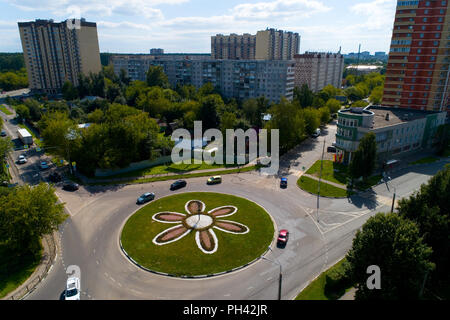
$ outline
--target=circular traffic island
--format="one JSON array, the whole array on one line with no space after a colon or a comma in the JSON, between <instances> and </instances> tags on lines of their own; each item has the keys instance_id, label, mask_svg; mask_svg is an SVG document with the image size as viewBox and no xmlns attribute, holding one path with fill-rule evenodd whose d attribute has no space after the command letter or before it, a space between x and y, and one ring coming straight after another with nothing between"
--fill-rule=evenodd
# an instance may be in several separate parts
<instances>
[{"instance_id":1,"label":"circular traffic island","mask_svg":"<svg viewBox=\"0 0 450 320\"><path fill-rule=\"evenodd\" d=\"M151 271L182 277L205 276L230 271L248 264L258 258L266 252L274 237L274 226L271 218L265 210L255 203L240 197L224 194L204 192L192 192L179 194L162 198L152 202L136 212L126 221L121 234L121 245L127 256L140 266Z\"/></svg>"}]
</instances>

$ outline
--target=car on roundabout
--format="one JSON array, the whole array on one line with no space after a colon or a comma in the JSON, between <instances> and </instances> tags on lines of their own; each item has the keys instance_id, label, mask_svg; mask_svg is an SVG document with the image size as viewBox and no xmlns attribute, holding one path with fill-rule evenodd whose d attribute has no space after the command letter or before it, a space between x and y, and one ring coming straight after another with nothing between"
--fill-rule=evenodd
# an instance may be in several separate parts
<instances>
[{"instance_id":1,"label":"car on roundabout","mask_svg":"<svg viewBox=\"0 0 450 320\"><path fill-rule=\"evenodd\" d=\"M66 289L64 295L65 300L80 300L80 279L76 277L71 277L67 279L66 285Z\"/></svg>"},{"instance_id":2,"label":"car on roundabout","mask_svg":"<svg viewBox=\"0 0 450 320\"><path fill-rule=\"evenodd\" d=\"M27 163L27 159L24 155L20 155L18 158L18 164L23 164Z\"/></svg>"},{"instance_id":3,"label":"car on roundabout","mask_svg":"<svg viewBox=\"0 0 450 320\"><path fill-rule=\"evenodd\" d=\"M280 247L285 247L288 241L289 237L289 231L285 229L281 229L283 230L280 230L277 240L277 246Z\"/></svg>"},{"instance_id":4,"label":"car on roundabout","mask_svg":"<svg viewBox=\"0 0 450 320\"><path fill-rule=\"evenodd\" d=\"M171 184L170 189L171 191L175 190L185 187L187 184L188 183L184 180L179 180L175 181L175 182Z\"/></svg>"},{"instance_id":5,"label":"car on roundabout","mask_svg":"<svg viewBox=\"0 0 450 320\"><path fill-rule=\"evenodd\" d=\"M209 185L214 184L218 184L222 182L222 177L220 176L213 176L209 178L208 177L207 184Z\"/></svg>"},{"instance_id":6,"label":"car on roundabout","mask_svg":"<svg viewBox=\"0 0 450 320\"><path fill-rule=\"evenodd\" d=\"M143 204L147 202L151 201L155 199L155 194L150 192L148 192L143 194L137 199L136 204Z\"/></svg>"},{"instance_id":7,"label":"car on roundabout","mask_svg":"<svg viewBox=\"0 0 450 320\"><path fill-rule=\"evenodd\" d=\"M282 177L284 178L281 178L280 183L280 188L287 188L288 182L288 181L286 177Z\"/></svg>"}]
</instances>

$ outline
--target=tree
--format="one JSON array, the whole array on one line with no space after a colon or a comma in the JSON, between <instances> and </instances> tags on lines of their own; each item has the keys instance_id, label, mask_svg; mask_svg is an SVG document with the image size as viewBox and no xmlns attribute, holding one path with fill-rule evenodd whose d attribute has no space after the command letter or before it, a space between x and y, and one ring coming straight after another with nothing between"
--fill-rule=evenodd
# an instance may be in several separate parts
<instances>
[{"instance_id":1,"label":"tree","mask_svg":"<svg viewBox=\"0 0 450 320\"><path fill-rule=\"evenodd\" d=\"M450 244L449 240L450 228L450 209L449 205L450 193L450 166L446 166L443 170L439 171L435 176L430 179L428 183L421 186L420 190L408 198L400 199L398 205L398 214L415 222L424 238L425 243L433 248L433 252L431 259L436 265L436 269L430 279L434 287L448 288L450 281L448 271L450 267Z\"/></svg>"},{"instance_id":2,"label":"tree","mask_svg":"<svg viewBox=\"0 0 450 320\"><path fill-rule=\"evenodd\" d=\"M378 213L364 224L361 230L357 231L351 250L347 253L347 260L350 265L350 272L357 289L354 299L361 300L368 300L381 299L385 300L414 299L418 298L425 274L433 269L434 265L429 260L433 250L424 243L419 233L419 229L415 223L401 217L394 213L390 214ZM366 269L373 264L380 268L381 289L370 290L367 286L367 280L369 276Z\"/></svg>"},{"instance_id":3,"label":"tree","mask_svg":"<svg viewBox=\"0 0 450 320\"><path fill-rule=\"evenodd\" d=\"M251 123L257 125L258 123L258 118L261 118L261 114L259 114L258 109L258 103L256 99L248 99L244 101L242 108L243 114L246 120L247 120Z\"/></svg>"},{"instance_id":4,"label":"tree","mask_svg":"<svg viewBox=\"0 0 450 320\"><path fill-rule=\"evenodd\" d=\"M202 98L200 101L200 105L199 114L197 115L197 119L201 120L204 130L211 128L217 128L219 123L219 118L217 110L223 108L224 104L223 100L220 96L216 94L212 94Z\"/></svg>"},{"instance_id":5,"label":"tree","mask_svg":"<svg viewBox=\"0 0 450 320\"><path fill-rule=\"evenodd\" d=\"M304 108L312 106L314 97L314 93L309 89L307 84L303 84L299 90L296 86L294 89L294 100L298 101L301 107Z\"/></svg>"},{"instance_id":6,"label":"tree","mask_svg":"<svg viewBox=\"0 0 450 320\"><path fill-rule=\"evenodd\" d=\"M436 146L436 150L438 155L440 156L444 155L445 151L449 148L450 142L450 124L444 124L439 126L436 132L435 136L436 142L437 140Z\"/></svg>"},{"instance_id":7,"label":"tree","mask_svg":"<svg viewBox=\"0 0 450 320\"><path fill-rule=\"evenodd\" d=\"M236 123L236 116L234 113L228 112L226 112L222 115L221 120L221 130L225 135L226 129L234 129L234 127Z\"/></svg>"},{"instance_id":8,"label":"tree","mask_svg":"<svg viewBox=\"0 0 450 320\"><path fill-rule=\"evenodd\" d=\"M382 99L383 93L383 86L376 86L372 91L369 97L369 99L371 103L376 105L380 104Z\"/></svg>"},{"instance_id":9,"label":"tree","mask_svg":"<svg viewBox=\"0 0 450 320\"><path fill-rule=\"evenodd\" d=\"M358 178L362 176L365 181L373 172L375 168L377 147L375 134L372 132L368 132L360 141L357 150L353 153L349 168L349 171L352 178Z\"/></svg>"},{"instance_id":10,"label":"tree","mask_svg":"<svg viewBox=\"0 0 450 320\"><path fill-rule=\"evenodd\" d=\"M147 73L147 85L151 87L154 86L158 86L162 88L168 88L170 87L167 76L164 72L164 70L162 66L150 66L150 67Z\"/></svg>"},{"instance_id":11,"label":"tree","mask_svg":"<svg viewBox=\"0 0 450 320\"><path fill-rule=\"evenodd\" d=\"M19 118L21 118L22 121L26 119L30 119L30 112L28 107L22 104L15 106L16 113Z\"/></svg>"},{"instance_id":12,"label":"tree","mask_svg":"<svg viewBox=\"0 0 450 320\"><path fill-rule=\"evenodd\" d=\"M62 88L62 90L63 98L68 101L70 101L74 100L78 98L78 90L73 86L72 82L66 80Z\"/></svg>"},{"instance_id":13,"label":"tree","mask_svg":"<svg viewBox=\"0 0 450 320\"><path fill-rule=\"evenodd\" d=\"M4 160L2 159L7 156L7 154L13 150L14 146L14 145L12 142L10 137L5 137L7 138L1 138L0 141L0 160Z\"/></svg>"},{"instance_id":14,"label":"tree","mask_svg":"<svg viewBox=\"0 0 450 320\"><path fill-rule=\"evenodd\" d=\"M331 116L329 108L325 107L323 107L318 109L320 116L320 122L324 124L328 123L330 121L331 117Z\"/></svg>"},{"instance_id":15,"label":"tree","mask_svg":"<svg viewBox=\"0 0 450 320\"><path fill-rule=\"evenodd\" d=\"M318 109L310 108L306 108L302 110L302 116L304 120L306 133L309 135L313 134L316 129L320 126L320 113Z\"/></svg>"},{"instance_id":16,"label":"tree","mask_svg":"<svg viewBox=\"0 0 450 320\"><path fill-rule=\"evenodd\" d=\"M54 188L44 182L34 187L27 185L17 187L11 192L6 195L0 196L0 243L3 242L10 249L12 253L18 256L23 254L34 253L39 249L40 245L39 240L41 236L53 232L68 217L64 212L64 204L59 203Z\"/></svg>"},{"instance_id":17,"label":"tree","mask_svg":"<svg viewBox=\"0 0 450 320\"><path fill-rule=\"evenodd\" d=\"M336 113L341 109L341 105L340 101L337 100L332 98L328 100L325 106L329 108L329 109L332 114Z\"/></svg>"},{"instance_id":18,"label":"tree","mask_svg":"<svg viewBox=\"0 0 450 320\"><path fill-rule=\"evenodd\" d=\"M351 104L351 107L356 108L364 108L369 104L365 101L363 100L359 100L354 102Z\"/></svg>"}]
</instances>

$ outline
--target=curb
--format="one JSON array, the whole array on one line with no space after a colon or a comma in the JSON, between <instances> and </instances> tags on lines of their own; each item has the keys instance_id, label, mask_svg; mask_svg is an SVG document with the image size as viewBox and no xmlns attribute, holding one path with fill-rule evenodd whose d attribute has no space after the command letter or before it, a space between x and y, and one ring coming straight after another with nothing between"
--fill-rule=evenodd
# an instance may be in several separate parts
<instances>
[{"instance_id":1,"label":"curb","mask_svg":"<svg viewBox=\"0 0 450 320\"><path fill-rule=\"evenodd\" d=\"M120 235L122 234L123 228L130 217L134 215L138 211L143 208L139 208L132 213L131 213L123 223L120 229L119 240L119 246L121 250L128 259L135 265L141 269L145 271L153 273L159 275L181 279L204 279L223 275L231 273L245 268L255 263L263 258L270 250L269 248L273 245L276 237L274 233L274 236L270 244L263 254L249 262L233 269L211 274L191 276L180 276L176 275L153 270L145 267L141 265L137 262L127 253L122 244ZM255 204L263 209L267 213L271 220L274 226L274 232L277 229L277 225L274 219L264 207L249 199L240 197ZM170 195L159 198L158 200L168 197L173 195ZM224 194L229 195L237 197L237 196L231 194L225 193L221 193Z\"/></svg>"}]
</instances>

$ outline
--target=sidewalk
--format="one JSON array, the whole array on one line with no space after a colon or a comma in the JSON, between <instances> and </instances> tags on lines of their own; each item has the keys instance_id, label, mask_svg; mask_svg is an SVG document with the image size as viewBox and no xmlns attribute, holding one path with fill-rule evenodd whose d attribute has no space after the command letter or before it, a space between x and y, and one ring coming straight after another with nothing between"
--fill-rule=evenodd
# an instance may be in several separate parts
<instances>
[{"instance_id":1,"label":"sidewalk","mask_svg":"<svg viewBox=\"0 0 450 320\"><path fill-rule=\"evenodd\" d=\"M329 180L321 179L321 183L325 183L333 186L339 188L346 190L347 190L347 186L330 181ZM301 176L305 176L308 177L317 181L319 181L319 178L313 175L307 174L305 173Z\"/></svg>"},{"instance_id":2,"label":"sidewalk","mask_svg":"<svg viewBox=\"0 0 450 320\"><path fill-rule=\"evenodd\" d=\"M338 299L339 300L355 300L354 295L355 297L356 288L351 288L350 290L346 292L343 296Z\"/></svg>"}]
</instances>

